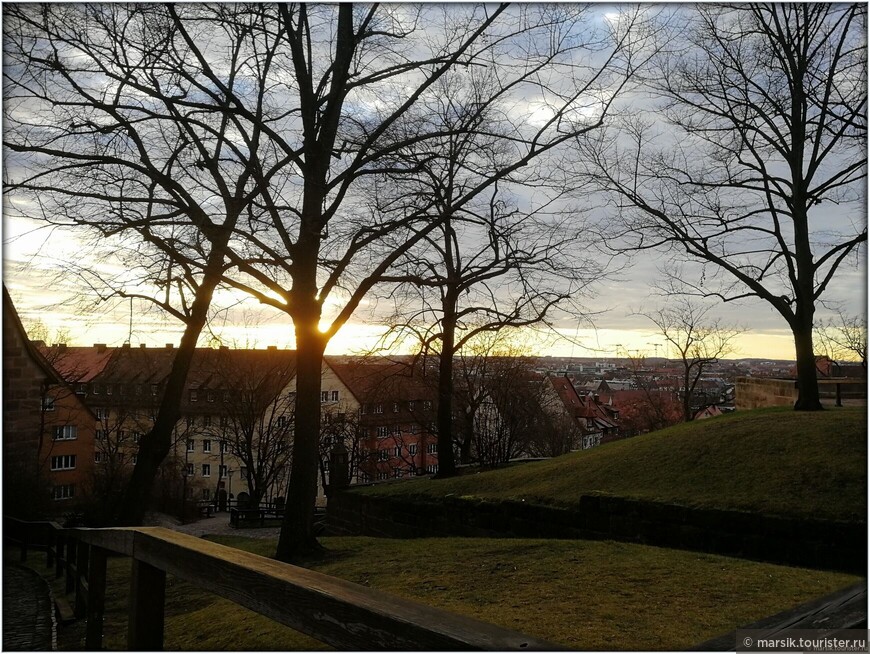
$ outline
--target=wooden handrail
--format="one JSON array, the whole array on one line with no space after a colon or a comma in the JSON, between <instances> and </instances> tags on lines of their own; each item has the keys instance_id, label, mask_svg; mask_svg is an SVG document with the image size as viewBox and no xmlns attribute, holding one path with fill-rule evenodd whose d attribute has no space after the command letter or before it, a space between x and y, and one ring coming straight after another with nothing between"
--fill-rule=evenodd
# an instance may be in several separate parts
<instances>
[{"instance_id":1,"label":"wooden handrail","mask_svg":"<svg viewBox=\"0 0 870 654\"><path fill-rule=\"evenodd\" d=\"M175 576L337 648L363 650L553 650L565 648L504 628L364 587L344 580L160 527L136 527L100 529L56 529L56 535L66 543L66 572L88 578L76 580L76 616L87 617L86 648L101 649L107 554L113 552L133 558L128 630L128 650L163 649L163 607L166 573Z\"/></svg>"}]
</instances>

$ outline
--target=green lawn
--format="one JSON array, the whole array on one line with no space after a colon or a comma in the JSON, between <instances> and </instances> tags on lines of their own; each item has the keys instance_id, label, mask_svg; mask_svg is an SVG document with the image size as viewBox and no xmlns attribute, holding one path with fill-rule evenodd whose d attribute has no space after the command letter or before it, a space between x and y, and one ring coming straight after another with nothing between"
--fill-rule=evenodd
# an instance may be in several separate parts
<instances>
[{"instance_id":1,"label":"green lawn","mask_svg":"<svg viewBox=\"0 0 870 654\"><path fill-rule=\"evenodd\" d=\"M681 649L858 581L855 576L765 564L737 559L632 544L587 541L453 538L449 539L392 540L354 537L322 539L330 555L308 567L358 583L513 629L575 649L635 650ZM186 583L169 578L166 611L166 650L303 650L323 648L319 643L226 601L204 593ZM110 559L104 644L110 649L124 649L130 561ZM240 538L220 538L216 541L268 556L274 552L275 542ZM81 648L82 625L78 624L61 635L61 649Z\"/></svg>"},{"instance_id":2,"label":"green lawn","mask_svg":"<svg viewBox=\"0 0 870 654\"><path fill-rule=\"evenodd\" d=\"M548 460L444 480L419 479L381 484L354 491L375 495L424 496L428 498L450 496L489 499L511 499L566 506L574 505L581 494L606 494L694 506L744 510L767 514L866 521L867 473L867 430L866 407L850 407L815 413L795 412L786 408L747 411L690 423Z\"/></svg>"}]
</instances>

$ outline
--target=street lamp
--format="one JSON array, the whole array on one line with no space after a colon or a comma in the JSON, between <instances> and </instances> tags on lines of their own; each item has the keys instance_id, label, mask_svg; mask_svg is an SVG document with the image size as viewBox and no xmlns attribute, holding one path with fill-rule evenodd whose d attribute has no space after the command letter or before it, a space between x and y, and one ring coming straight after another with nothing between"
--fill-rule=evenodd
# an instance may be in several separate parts
<instances>
[{"instance_id":1,"label":"street lamp","mask_svg":"<svg viewBox=\"0 0 870 654\"><path fill-rule=\"evenodd\" d=\"M233 475L235 471L231 469L227 469L227 474L229 481L228 505L229 508L231 502L233 498L232 491L232 483Z\"/></svg>"}]
</instances>

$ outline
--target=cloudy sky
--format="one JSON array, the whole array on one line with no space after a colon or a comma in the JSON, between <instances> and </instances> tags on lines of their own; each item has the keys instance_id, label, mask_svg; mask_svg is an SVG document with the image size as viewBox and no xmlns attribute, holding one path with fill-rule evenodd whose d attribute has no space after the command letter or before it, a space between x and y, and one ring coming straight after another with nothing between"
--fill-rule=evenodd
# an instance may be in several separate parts
<instances>
[{"instance_id":1,"label":"cloudy sky","mask_svg":"<svg viewBox=\"0 0 870 654\"><path fill-rule=\"evenodd\" d=\"M177 341L182 330L178 324L141 303L88 307L93 294L74 273L86 244L77 231L52 228L24 216L34 213L34 198L5 193L3 207L4 281L26 325L40 320L52 334L65 331L73 343L84 345L99 342L117 346L127 341L155 346ZM667 355L661 336L656 336L649 320L638 313L666 306L669 298L656 287L664 283L667 259L662 253L646 251L630 258L620 257L612 263L620 272L596 282L584 302L585 314L560 313L553 316L553 329L540 329L527 335L527 344L541 354L585 356L615 356L618 350ZM213 335L229 345L293 347L293 328L286 314L264 307L236 291L223 290L215 297L216 310L203 341L205 345ZM735 303L715 304L714 315L748 330L740 339L735 356L793 359L793 346L788 328L780 317L762 300L745 299ZM867 290L866 257L863 252L848 259L829 288L818 314L822 320L839 307L852 314L865 314ZM375 301L366 301L330 344L328 353L359 351L374 345L384 328L378 323L382 309ZM811 223L821 233L844 222L866 222L866 201L862 201L857 215L853 203L844 216L842 208L830 203L817 209ZM537 96L515 99L511 110L532 129L547 121L551 104ZM635 89L621 100L620 112L656 112L656 105L647 92ZM599 5L590 20L600 29L619 24L619 7ZM585 120L596 114L595 101L588 101L574 109L574 119ZM353 111L377 111L377 99L360 97L354 100ZM591 210L588 221L606 220L606 209L590 196ZM16 159L7 157L4 168L6 175L15 174ZM101 263L109 269L120 265L109 256ZM23 108L16 105L13 117L21 119ZM717 271L708 268L707 276L714 282ZM606 255L582 252L585 257ZM601 53L588 54L593 62ZM698 274L689 267L685 274ZM11 110L7 104L7 122Z\"/></svg>"}]
</instances>

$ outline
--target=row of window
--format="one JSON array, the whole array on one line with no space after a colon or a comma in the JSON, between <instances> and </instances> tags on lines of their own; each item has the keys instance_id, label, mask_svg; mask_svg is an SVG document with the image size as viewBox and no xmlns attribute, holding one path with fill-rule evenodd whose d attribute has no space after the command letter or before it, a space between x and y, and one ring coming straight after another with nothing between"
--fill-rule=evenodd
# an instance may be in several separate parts
<instances>
[{"instance_id":1,"label":"row of window","mask_svg":"<svg viewBox=\"0 0 870 654\"><path fill-rule=\"evenodd\" d=\"M382 481L387 480L392 476L394 478L403 478L407 472L407 474L413 474L413 469L405 469L398 467L394 467L391 472L382 470L377 472L374 476L364 472L360 472L360 483L368 483L374 480ZM438 464L426 466L426 472L430 474L435 474L438 470Z\"/></svg>"},{"instance_id":2,"label":"row of window","mask_svg":"<svg viewBox=\"0 0 870 654\"><path fill-rule=\"evenodd\" d=\"M207 453L212 453L212 441L208 439L205 439L201 441L202 452ZM188 439L186 442L186 452L196 452L196 442L192 439ZM228 441L219 441L219 451L222 453L228 453L230 450Z\"/></svg>"},{"instance_id":3,"label":"row of window","mask_svg":"<svg viewBox=\"0 0 870 654\"><path fill-rule=\"evenodd\" d=\"M338 402L340 398L340 394L338 390L326 390L321 392L321 403L332 402Z\"/></svg>"},{"instance_id":4,"label":"row of window","mask_svg":"<svg viewBox=\"0 0 870 654\"><path fill-rule=\"evenodd\" d=\"M130 394L140 396L144 393L146 385L138 384L133 385L117 384L94 383L90 384L84 383L78 383L75 388L76 394L83 395L87 395L89 387L92 395L103 395L112 396L116 388L119 395L125 395ZM148 384L151 396L157 396L159 393L159 384Z\"/></svg>"},{"instance_id":5,"label":"row of window","mask_svg":"<svg viewBox=\"0 0 870 654\"><path fill-rule=\"evenodd\" d=\"M110 458L109 456L100 451L95 451L94 456L94 462L97 463L109 462ZM126 453L118 453L115 455L117 462L123 464L126 460ZM135 466L138 462L138 454L131 454L131 463Z\"/></svg>"},{"instance_id":6,"label":"row of window","mask_svg":"<svg viewBox=\"0 0 870 654\"><path fill-rule=\"evenodd\" d=\"M201 464L201 477L210 477L211 473L211 464ZM195 475L195 468L193 463L187 463L185 467L185 474L190 477ZM218 465L218 472L220 477L224 478L228 476L228 465ZM242 477L246 477L247 469L244 467L240 469Z\"/></svg>"},{"instance_id":7,"label":"row of window","mask_svg":"<svg viewBox=\"0 0 870 654\"><path fill-rule=\"evenodd\" d=\"M399 445L392 448L386 448L379 450L379 459L383 461L388 460L391 456L401 457L403 449L401 445ZM418 443L410 443L407 447L408 454L412 456L416 455L418 451ZM437 443L429 443L426 447L426 454L437 454Z\"/></svg>"},{"instance_id":8,"label":"row of window","mask_svg":"<svg viewBox=\"0 0 870 654\"><path fill-rule=\"evenodd\" d=\"M384 404L380 403L375 404L361 404L360 411L363 414L369 413L378 414L384 414ZM424 400L422 403L422 408L426 411L431 410L432 406L432 402L429 400ZM414 411L417 407L417 401L407 401L407 407L409 411ZM401 407L401 403L395 402L391 404L393 413L398 413Z\"/></svg>"},{"instance_id":9,"label":"row of window","mask_svg":"<svg viewBox=\"0 0 870 654\"><path fill-rule=\"evenodd\" d=\"M75 484L65 484L52 487L50 495L52 500L61 500L72 499L75 495Z\"/></svg>"}]
</instances>

